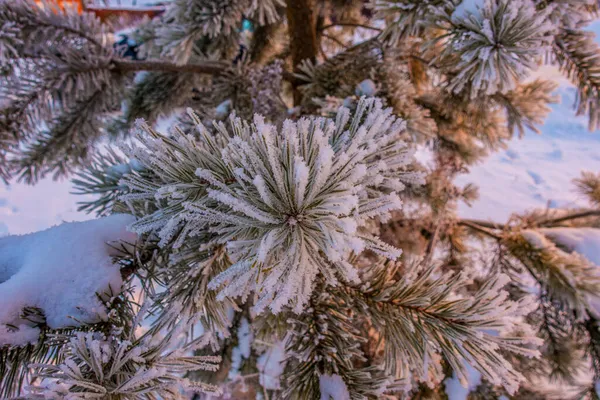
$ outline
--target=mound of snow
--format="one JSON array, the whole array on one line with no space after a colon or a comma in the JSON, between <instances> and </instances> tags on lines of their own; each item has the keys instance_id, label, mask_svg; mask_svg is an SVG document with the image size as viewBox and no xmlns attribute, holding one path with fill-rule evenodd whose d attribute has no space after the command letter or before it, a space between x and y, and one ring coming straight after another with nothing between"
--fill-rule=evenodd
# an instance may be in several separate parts
<instances>
[{"instance_id":1,"label":"mound of snow","mask_svg":"<svg viewBox=\"0 0 600 400\"><path fill-rule=\"evenodd\" d=\"M98 322L107 318L106 308L98 296L116 294L121 290L122 280L119 266L113 263L113 257L119 254L120 242L132 244L137 240L136 235L127 231L126 226L134 221L133 215L117 214L104 218L82 222L66 223L43 231L21 236L8 236L0 239L0 345L21 345L36 342L40 331L33 323L22 318L22 310L28 306L42 309L47 325L53 328L60 328Z\"/></svg>"}]
</instances>

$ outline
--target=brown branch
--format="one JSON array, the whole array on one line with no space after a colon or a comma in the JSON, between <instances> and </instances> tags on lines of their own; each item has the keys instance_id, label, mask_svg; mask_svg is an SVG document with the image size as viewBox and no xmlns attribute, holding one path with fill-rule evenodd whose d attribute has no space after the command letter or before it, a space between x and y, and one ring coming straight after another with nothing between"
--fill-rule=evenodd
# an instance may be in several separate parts
<instances>
[{"instance_id":1,"label":"brown branch","mask_svg":"<svg viewBox=\"0 0 600 400\"><path fill-rule=\"evenodd\" d=\"M507 225L485 221L464 219L458 221L458 225L462 225L500 240L501 237L491 230L506 230ZM577 212L554 218L549 218L538 222L534 225L541 226L550 226L576 219L596 216L600 217L600 210L585 210L587 211Z\"/></svg>"},{"instance_id":2,"label":"brown branch","mask_svg":"<svg viewBox=\"0 0 600 400\"><path fill-rule=\"evenodd\" d=\"M600 216L600 210L586 210L588 211L579 212L571 214L566 215L566 216L543 220L543 221L539 223L540 226L545 225L552 225L571 220L576 219L594 216Z\"/></svg>"},{"instance_id":3,"label":"brown branch","mask_svg":"<svg viewBox=\"0 0 600 400\"><path fill-rule=\"evenodd\" d=\"M326 25L320 28L319 31L324 31L333 27L350 27L363 28L380 32L382 32L382 29L367 25L358 23L334 23L332 24Z\"/></svg>"},{"instance_id":4,"label":"brown branch","mask_svg":"<svg viewBox=\"0 0 600 400\"><path fill-rule=\"evenodd\" d=\"M153 71L176 72L188 72L218 75L225 71L230 66L226 63L216 61L206 61L201 63L187 64L179 65L171 62L159 60L147 60L137 61L119 59L112 62L115 67L121 71L125 72L142 71Z\"/></svg>"},{"instance_id":5,"label":"brown branch","mask_svg":"<svg viewBox=\"0 0 600 400\"><path fill-rule=\"evenodd\" d=\"M326 34L322 34L322 37L326 38L334 42L343 48L346 49L349 47L340 40L332 36Z\"/></svg>"},{"instance_id":6,"label":"brown branch","mask_svg":"<svg viewBox=\"0 0 600 400\"><path fill-rule=\"evenodd\" d=\"M465 226L480 233L482 233L497 240L501 240L503 238L498 234L497 234L489 229L476 223L466 220L461 220L457 222L460 225ZM494 229L499 229L497 228L491 228Z\"/></svg>"},{"instance_id":7,"label":"brown branch","mask_svg":"<svg viewBox=\"0 0 600 400\"><path fill-rule=\"evenodd\" d=\"M362 289L358 286L353 286L346 283L343 285L356 296L361 296L366 303L374 303L376 308L383 312L382 307L394 307L403 309L406 312L413 314L421 314L433 319L442 321L449 325L455 324L464 326L466 322L456 319L443 316L435 312L430 310L428 306L423 307L410 305L402 303L403 299L376 299L375 297L381 293L381 291L369 292Z\"/></svg>"},{"instance_id":8,"label":"brown branch","mask_svg":"<svg viewBox=\"0 0 600 400\"><path fill-rule=\"evenodd\" d=\"M468 219L462 219L464 220L459 220L458 223L462 225L469 226L469 224L474 224L478 226L488 228L490 229L501 230L505 229L505 225L497 223L482 220Z\"/></svg>"},{"instance_id":9,"label":"brown branch","mask_svg":"<svg viewBox=\"0 0 600 400\"><path fill-rule=\"evenodd\" d=\"M439 238L441 227L441 218L437 217L436 226L432 236L429 241L426 250L425 256L422 261L422 265L426 266L430 263L433 256L434 250L435 252L435 247Z\"/></svg>"},{"instance_id":10,"label":"brown branch","mask_svg":"<svg viewBox=\"0 0 600 400\"><path fill-rule=\"evenodd\" d=\"M111 64L120 71L125 72L150 71L179 72L186 72L202 74L219 75L223 73L230 66L228 63L216 61L206 61L199 63L179 65L171 62L160 60L145 60L137 61L121 59L114 59ZM288 71L283 71L283 78L292 83L296 83L300 81L294 74Z\"/></svg>"}]
</instances>

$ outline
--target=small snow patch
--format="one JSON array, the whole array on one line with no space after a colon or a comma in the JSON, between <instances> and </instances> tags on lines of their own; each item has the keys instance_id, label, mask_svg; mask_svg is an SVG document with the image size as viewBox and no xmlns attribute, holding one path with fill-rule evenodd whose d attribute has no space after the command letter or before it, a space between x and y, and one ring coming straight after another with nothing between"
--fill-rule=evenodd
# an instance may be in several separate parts
<instances>
[{"instance_id":1,"label":"small snow patch","mask_svg":"<svg viewBox=\"0 0 600 400\"><path fill-rule=\"evenodd\" d=\"M519 159L519 155L517 151L510 149L509 149L505 151L506 156L510 159L513 160Z\"/></svg>"},{"instance_id":2,"label":"small snow patch","mask_svg":"<svg viewBox=\"0 0 600 400\"><path fill-rule=\"evenodd\" d=\"M377 88L374 82L370 79L366 79L361 82L356 86L355 90L355 94L360 97L360 96L364 96L371 97L375 96L377 92Z\"/></svg>"},{"instance_id":3,"label":"small snow patch","mask_svg":"<svg viewBox=\"0 0 600 400\"><path fill-rule=\"evenodd\" d=\"M538 174L530 170L528 170L527 173L533 180L536 185L539 185L544 183L544 179Z\"/></svg>"},{"instance_id":4,"label":"small snow patch","mask_svg":"<svg viewBox=\"0 0 600 400\"><path fill-rule=\"evenodd\" d=\"M547 160L560 161L563 159L563 153L560 149L556 149L546 154Z\"/></svg>"},{"instance_id":5,"label":"small snow patch","mask_svg":"<svg viewBox=\"0 0 600 400\"><path fill-rule=\"evenodd\" d=\"M240 370L244 359L249 359L251 352L251 344L253 337L248 320L246 318L242 318L237 332L238 340L238 345L233 349L231 358L232 360L228 376L232 380L240 376Z\"/></svg>"},{"instance_id":6,"label":"small snow patch","mask_svg":"<svg viewBox=\"0 0 600 400\"><path fill-rule=\"evenodd\" d=\"M455 9L452 15L452 20L454 21L466 18L468 14L479 15L479 11L484 5L484 0L463 0Z\"/></svg>"},{"instance_id":7,"label":"small snow patch","mask_svg":"<svg viewBox=\"0 0 600 400\"><path fill-rule=\"evenodd\" d=\"M335 374L336 375L321 375L319 379L320 381L320 387L321 395L320 400L350 400L350 397L348 389L344 381L339 375Z\"/></svg>"},{"instance_id":8,"label":"small snow patch","mask_svg":"<svg viewBox=\"0 0 600 400\"><path fill-rule=\"evenodd\" d=\"M480 372L476 370L469 364L465 363L467 374L467 382L461 382L455 372L452 377L444 380L445 390L449 400L466 400L469 393L477 387L481 382L482 376Z\"/></svg>"},{"instance_id":9,"label":"small snow patch","mask_svg":"<svg viewBox=\"0 0 600 400\"><path fill-rule=\"evenodd\" d=\"M265 351L257 360L257 367L260 372L259 380L262 387L268 390L278 390L281 388L280 383L280 377L283 372L286 355L285 350L285 344L283 340L274 344Z\"/></svg>"}]
</instances>

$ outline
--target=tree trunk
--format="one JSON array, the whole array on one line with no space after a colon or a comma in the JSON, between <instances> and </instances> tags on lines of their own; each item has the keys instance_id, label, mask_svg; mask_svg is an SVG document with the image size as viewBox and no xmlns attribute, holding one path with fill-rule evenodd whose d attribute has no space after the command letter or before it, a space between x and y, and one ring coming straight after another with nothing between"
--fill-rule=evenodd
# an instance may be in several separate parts
<instances>
[{"instance_id":1,"label":"tree trunk","mask_svg":"<svg viewBox=\"0 0 600 400\"><path fill-rule=\"evenodd\" d=\"M298 71L298 68L302 61L307 59L315 62L318 50L317 43L315 14L313 12L315 5L315 0L286 0L287 6L287 15L290 43L290 47L294 68L294 72ZM301 101L301 95L297 88L297 83L294 83L294 102L297 106Z\"/></svg>"}]
</instances>

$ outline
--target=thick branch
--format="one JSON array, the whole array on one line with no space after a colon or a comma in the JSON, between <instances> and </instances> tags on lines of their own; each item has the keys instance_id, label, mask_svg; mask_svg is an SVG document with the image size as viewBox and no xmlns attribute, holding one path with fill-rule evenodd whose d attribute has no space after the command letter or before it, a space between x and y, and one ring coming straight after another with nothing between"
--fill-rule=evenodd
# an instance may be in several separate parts
<instances>
[{"instance_id":1,"label":"thick branch","mask_svg":"<svg viewBox=\"0 0 600 400\"><path fill-rule=\"evenodd\" d=\"M117 70L124 72L149 71L180 72L187 72L203 74L218 75L224 72L230 65L226 63L217 61L206 61L199 63L179 65L171 62L160 60L147 60L137 61L120 59L116 59L111 62ZM283 78L292 83L299 82L294 74L288 71L283 71Z\"/></svg>"},{"instance_id":2,"label":"thick branch","mask_svg":"<svg viewBox=\"0 0 600 400\"><path fill-rule=\"evenodd\" d=\"M488 228L477 223L471 221L465 220L462 220L458 221L459 226L460 225L465 226L480 233L482 233L493 238L497 240L501 240L501 236L497 234L490 230L491 229L501 229L499 228Z\"/></svg>"},{"instance_id":3,"label":"thick branch","mask_svg":"<svg viewBox=\"0 0 600 400\"><path fill-rule=\"evenodd\" d=\"M176 72L188 72L217 75L223 72L228 67L227 63L216 61L206 61L201 63L178 65L171 62L159 60L141 61L122 60L113 60L114 66L121 71L125 72L140 71L153 71Z\"/></svg>"},{"instance_id":4,"label":"thick branch","mask_svg":"<svg viewBox=\"0 0 600 400\"><path fill-rule=\"evenodd\" d=\"M600 210L589 210L587 211L579 212L560 217L555 218L547 219L538 224L546 226L548 225L552 225L571 220L595 216L600 216Z\"/></svg>"},{"instance_id":5,"label":"thick branch","mask_svg":"<svg viewBox=\"0 0 600 400\"><path fill-rule=\"evenodd\" d=\"M465 226L482 233L499 238L495 233L489 230L503 230L507 228L507 225L485 221L464 219L458 221L458 224ZM555 218L550 218L537 222L536 225L541 226L552 226L564 222L577 219L596 216L600 217L600 210L588 210L569 214Z\"/></svg>"},{"instance_id":6,"label":"thick branch","mask_svg":"<svg viewBox=\"0 0 600 400\"><path fill-rule=\"evenodd\" d=\"M382 29L375 27L363 24L355 23L335 23L333 24L325 25L318 30L323 31L324 31L333 27L350 27L361 28L382 32Z\"/></svg>"}]
</instances>

